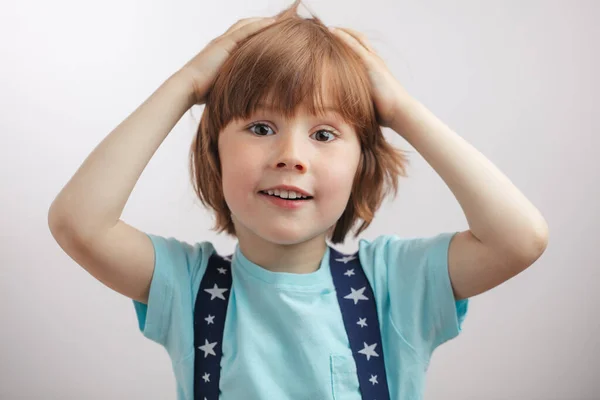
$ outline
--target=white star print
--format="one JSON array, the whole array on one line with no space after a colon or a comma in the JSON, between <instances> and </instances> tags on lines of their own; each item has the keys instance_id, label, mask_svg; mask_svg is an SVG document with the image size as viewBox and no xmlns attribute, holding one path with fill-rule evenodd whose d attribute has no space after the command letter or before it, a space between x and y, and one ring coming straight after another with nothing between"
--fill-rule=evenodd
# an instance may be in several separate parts
<instances>
[{"instance_id":1,"label":"white star print","mask_svg":"<svg viewBox=\"0 0 600 400\"><path fill-rule=\"evenodd\" d=\"M207 322L207 324L214 324L214 320L215 316L210 315L205 319Z\"/></svg>"},{"instance_id":2,"label":"white star print","mask_svg":"<svg viewBox=\"0 0 600 400\"><path fill-rule=\"evenodd\" d=\"M371 381L373 385L378 384L377 377L377 375L371 375L371 378L368 380Z\"/></svg>"},{"instance_id":3,"label":"white star print","mask_svg":"<svg viewBox=\"0 0 600 400\"><path fill-rule=\"evenodd\" d=\"M355 259L356 257L353 255L348 255L350 256L345 256L341 258L335 260L337 261L344 262L346 264L350 261Z\"/></svg>"},{"instance_id":4,"label":"white star print","mask_svg":"<svg viewBox=\"0 0 600 400\"><path fill-rule=\"evenodd\" d=\"M212 300L216 298L220 298L221 299L226 300L224 296L223 295L224 292L228 290L229 289L224 288L222 289L217 287L217 284L214 284L214 288L210 289L205 289L205 291L212 295L210 300Z\"/></svg>"},{"instance_id":5,"label":"white star print","mask_svg":"<svg viewBox=\"0 0 600 400\"><path fill-rule=\"evenodd\" d=\"M368 300L368 299L363 293L366 288L367 287L364 287L356 291L354 288L351 288L351 293L344 297L345 299L349 299L354 300L354 304L356 305L357 304L359 300Z\"/></svg>"},{"instance_id":6,"label":"white star print","mask_svg":"<svg viewBox=\"0 0 600 400\"><path fill-rule=\"evenodd\" d=\"M207 358L208 354L210 354L216 356L216 353L214 352L214 348L217 344L219 342L209 343L207 339L205 339L205 343L203 346L199 346L198 348L203 351L205 352L204 357Z\"/></svg>"},{"instance_id":7,"label":"white star print","mask_svg":"<svg viewBox=\"0 0 600 400\"><path fill-rule=\"evenodd\" d=\"M366 318L359 318L359 321L356 323L362 327L368 326L366 322Z\"/></svg>"},{"instance_id":8,"label":"white star print","mask_svg":"<svg viewBox=\"0 0 600 400\"><path fill-rule=\"evenodd\" d=\"M205 373L203 377L201 378L203 378L205 382L210 382L209 378L210 374L209 373Z\"/></svg>"},{"instance_id":9,"label":"white star print","mask_svg":"<svg viewBox=\"0 0 600 400\"><path fill-rule=\"evenodd\" d=\"M226 272L228 271L224 268L218 268L219 273L224 274L228 273Z\"/></svg>"},{"instance_id":10,"label":"white star print","mask_svg":"<svg viewBox=\"0 0 600 400\"><path fill-rule=\"evenodd\" d=\"M359 353L366 355L368 361L369 360L371 356L377 357L379 356L374 350L374 349L377 345L377 343L375 343L371 345L367 345L366 341L364 344L365 347L361 350L360 349Z\"/></svg>"},{"instance_id":11,"label":"white star print","mask_svg":"<svg viewBox=\"0 0 600 400\"><path fill-rule=\"evenodd\" d=\"M346 271L347 272L343 274L347 276L349 277L353 275L355 275L354 270L355 269L350 269Z\"/></svg>"}]
</instances>

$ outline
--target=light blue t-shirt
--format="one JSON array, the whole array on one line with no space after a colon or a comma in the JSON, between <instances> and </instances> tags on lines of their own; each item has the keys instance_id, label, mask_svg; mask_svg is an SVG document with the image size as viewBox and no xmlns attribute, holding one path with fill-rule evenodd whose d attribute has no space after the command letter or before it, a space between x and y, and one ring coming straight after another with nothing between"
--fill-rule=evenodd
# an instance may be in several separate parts
<instances>
[{"instance_id":1,"label":"light blue t-shirt","mask_svg":"<svg viewBox=\"0 0 600 400\"><path fill-rule=\"evenodd\" d=\"M269 271L249 261L241 252L237 244L232 261L232 286L225 325L220 382L221 400L305 399L316 400L361 400L355 365L341 315L329 266L329 248L325 253L318 270L307 275ZM427 238L402 238L395 235L382 235L371 241L359 240L359 258L375 295L391 399L412 400L422 399L425 385L425 376L432 353L436 347L458 335L468 307L468 299L455 302L448 273L448 248L454 231ZM140 329L146 337L164 346L171 358L176 381L178 399L193 400L194 344L193 319L196 296L210 256L216 251L210 242L191 244L168 238L148 234L154 245L156 261L147 305L134 301Z\"/></svg>"}]
</instances>

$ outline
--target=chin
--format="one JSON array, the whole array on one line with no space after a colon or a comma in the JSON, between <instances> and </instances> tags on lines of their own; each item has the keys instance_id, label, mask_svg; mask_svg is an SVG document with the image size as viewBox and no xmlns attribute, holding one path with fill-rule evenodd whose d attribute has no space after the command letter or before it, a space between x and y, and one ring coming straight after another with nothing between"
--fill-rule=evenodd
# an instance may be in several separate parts
<instances>
[{"instance_id":1,"label":"chin","mask_svg":"<svg viewBox=\"0 0 600 400\"><path fill-rule=\"evenodd\" d=\"M262 228L254 232L264 240L279 245L292 245L302 243L312 239L322 233L300 228L294 228L289 226L283 227L275 227L277 226L269 227L263 226Z\"/></svg>"},{"instance_id":2,"label":"chin","mask_svg":"<svg viewBox=\"0 0 600 400\"><path fill-rule=\"evenodd\" d=\"M257 239L263 240L278 245L294 245L308 241L326 233L326 229L322 230L315 230L315 226L309 227L302 224L294 226L288 222L283 221L279 224L273 221L264 225L264 221L254 221L250 223L244 224L234 218L234 224L238 233L238 237L243 236L248 238L253 236Z\"/></svg>"}]
</instances>

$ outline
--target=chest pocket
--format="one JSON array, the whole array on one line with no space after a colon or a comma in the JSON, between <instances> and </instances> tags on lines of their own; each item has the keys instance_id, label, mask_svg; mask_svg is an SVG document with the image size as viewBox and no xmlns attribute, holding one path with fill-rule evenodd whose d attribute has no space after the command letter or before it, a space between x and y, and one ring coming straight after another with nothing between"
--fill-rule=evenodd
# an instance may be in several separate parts
<instances>
[{"instance_id":1,"label":"chest pocket","mask_svg":"<svg viewBox=\"0 0 600 400\"><path fill-rule=\"evenodd\" d=\"M332 392L334 400L358 400L362 399L360 391L356 365L352 355L332 354L330 356L331 378Z\"/></svg>"}]
</instances>

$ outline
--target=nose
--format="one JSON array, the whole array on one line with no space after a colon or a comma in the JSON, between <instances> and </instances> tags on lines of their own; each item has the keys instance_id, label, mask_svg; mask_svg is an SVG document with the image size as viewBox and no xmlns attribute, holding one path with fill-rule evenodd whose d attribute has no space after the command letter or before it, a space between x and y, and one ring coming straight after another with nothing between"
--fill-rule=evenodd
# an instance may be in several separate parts
<instances>
[{"instance_id":1,"label":"nose","mask_svg":"<svg viewBox=\"0 0 600 400\"><path fill-rule=\"evenodd\" d=\"M276 169L285 169L296 170L301 172L305 172L307 168L306 157L306 153L302 145L302 135L300 134L296 135L290 132L289 134L281 134L280 137L279 150L276 157Z\"/></svg>"}]
</instances>

